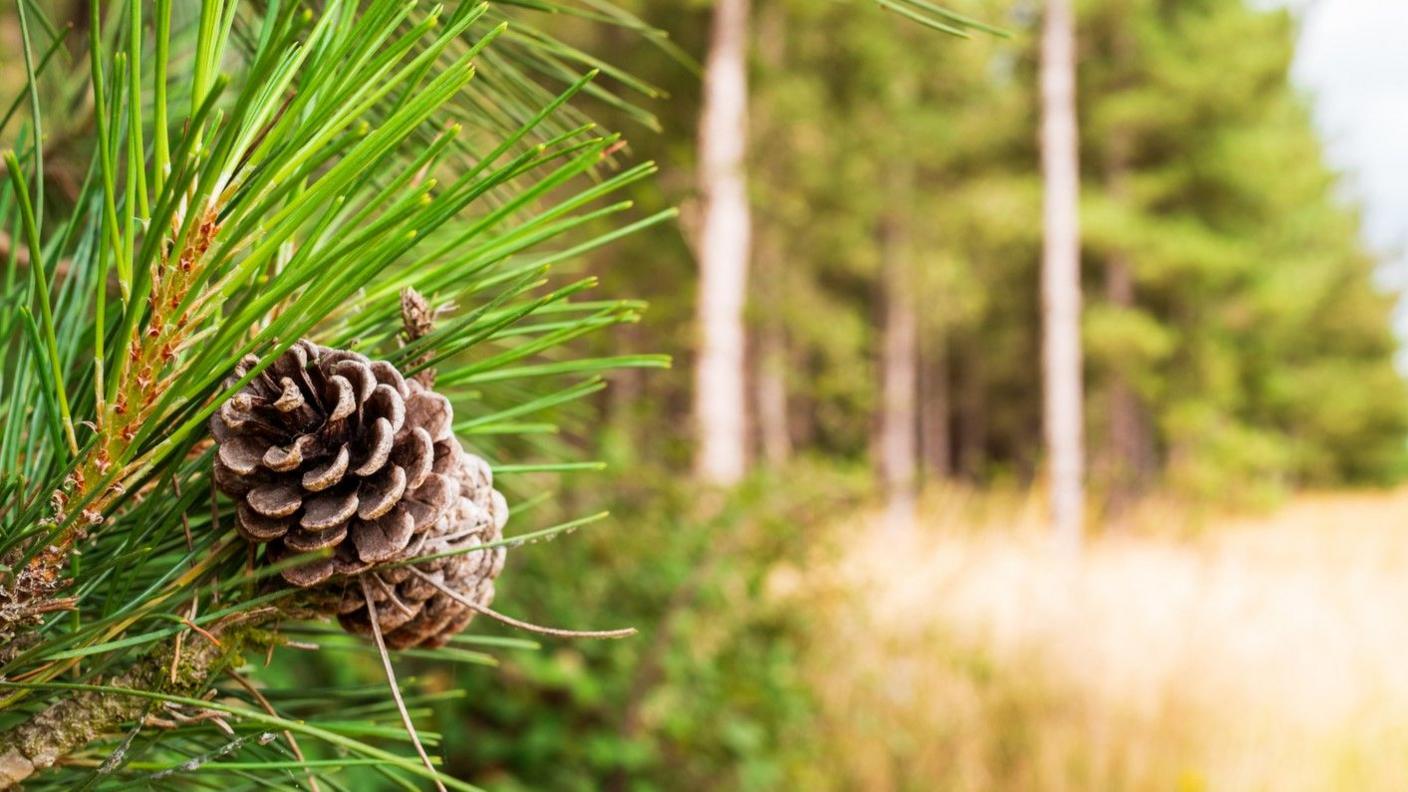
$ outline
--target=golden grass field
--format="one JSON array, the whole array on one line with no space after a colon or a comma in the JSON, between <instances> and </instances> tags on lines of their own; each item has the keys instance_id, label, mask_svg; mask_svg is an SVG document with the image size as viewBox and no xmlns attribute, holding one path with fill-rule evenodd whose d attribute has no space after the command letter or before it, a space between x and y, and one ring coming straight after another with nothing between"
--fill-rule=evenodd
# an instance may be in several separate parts
<instances>
[{"instance_id":1,"label":"golden grass field","mask_svg":"<svg viewBox=\"0 0 1408 792\"><path fill-rule=\"evenodd\" d=\"M1408 491L1300 496L1271 514L1254 518L1210 518L1195 526L1173 509L1152 507L1136 517L1137 529L1091 540L1078 558L1049 546L1041 531L1041 503L1030 496L976 496L955 490L927 496L916 536L900 541L886 534L876 516L836 527L843 551L832 564L780 567L770 582L772 597L804 604L815 617L804 660L809 682L818 693L832 767L816 769L816 787L877 790L1378 790L1408 789Z\"/></svg>"}]
</instances>

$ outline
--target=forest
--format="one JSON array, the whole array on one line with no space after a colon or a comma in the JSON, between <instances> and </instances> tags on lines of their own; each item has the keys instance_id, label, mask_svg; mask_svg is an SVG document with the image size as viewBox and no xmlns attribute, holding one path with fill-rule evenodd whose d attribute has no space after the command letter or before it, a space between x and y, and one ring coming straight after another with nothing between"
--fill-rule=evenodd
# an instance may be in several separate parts
<instances>
[{"instance_id":1,"label":"forest","mask_svg":"<svg viewBox=\"0 0 1408 792\"><path fill-rule=\"evenodd\" d=\"M1408 770L1408 635L1396 603L1408 601L1408 389L1394 323L1393 254L1366 242L1361 206L1315 123L1315 99L1292 75L1306 18L1337 11L1246 0L545 0L13 0L0 8L0 789L998 790L1394 789Z\"/></svg>"}]
</instances>

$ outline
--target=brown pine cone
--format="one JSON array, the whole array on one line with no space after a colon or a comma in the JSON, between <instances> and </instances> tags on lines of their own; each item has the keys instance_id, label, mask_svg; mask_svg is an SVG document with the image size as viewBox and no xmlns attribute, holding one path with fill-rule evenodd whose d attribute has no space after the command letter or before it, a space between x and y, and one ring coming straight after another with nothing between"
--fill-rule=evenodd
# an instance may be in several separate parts
<instances>
[{"instance_id":1,"label":"brown pine cone","mask_svg":"<svg viewBox=\"0 0 1408 792\"><path fill-rule=\"evenodd\" d=\"M284 580L301 587L316 586L336 574L350 574L406 557L404 553L456 506L455 463L463 452L452 433L452 409L447 399L402 376L392 364L301 340L224 404L212 418L211 428L218 445L213 476L218 487L237 502L237 530L250 541L269 544L271 559L335 547L333 555L283 570ZM235 368L234 377L243 377L258 361L251 356Z\"/></svg>"},{"instance_id":2,"label":"brown pine cone","mask_svg":"<svg viewBox=\"0 0 1408 792\"><path fill-rule=\"evenodd\" d=\"M503 568L506 552L504 546L467 550L500 540L509 512L503 496L493 488L490 468L482 459L461 451L452 476L457 482L456 501L424 536L424 542L406 551L405 559L454 553L412 565L370 570L362 574L376 607L378 623L389 648L440 647L468 624L476 611L442 590L441 586L478 605L488 606L494 595L494 580ZM340 623L351 633L371 634L371 615L360 580L346 580L338 610Z\"/></svg>"}]
</instances>

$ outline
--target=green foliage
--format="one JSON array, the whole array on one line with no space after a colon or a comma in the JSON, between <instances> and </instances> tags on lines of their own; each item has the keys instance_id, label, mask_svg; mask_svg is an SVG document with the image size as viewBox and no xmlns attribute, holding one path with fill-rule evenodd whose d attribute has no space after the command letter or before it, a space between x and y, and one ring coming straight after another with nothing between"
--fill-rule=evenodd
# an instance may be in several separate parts
<instances>
[{"instance_id":1,"label":"green foliage","mask_svg":"<svg viewBox=\"0 0 1408 792\"><path fill-rule=\"evenodd\" d=\"M1389 482L1403 472L1408 397L1393 364L1392 298L1378 288L1354 211L1343 202L1289 73L1294 31L1289 15L1230 0L1173 4L1139 0L1106 0L1081 5L1080 99L1089 444L1100 487L1110 486L1109 388L1118 378L1135 392L1157 485L1199 499L1259 501L1289 487ZM898 219L906 226L922 324L922 363L932 383L921 396L942 400L949 433L948 467L977 482L1035 478L1041 462L1038 302L1040 219L1035 97L1036 33L1034 16L1008 3L970 2L960 10L1010 29L1011 39L979 36L955 46L890 15L855 15L842 3L768 0L755 6L750 160L756 236L751 326L781 334L793 444L857 462L869 453L877 391L879 228ZM640 285L655 297L645 333L684 350L693 341L688 247L667 227L630 242L654 251L648 272L621 266L607 288ZM632 141L675 173L690 173L696 90L682 77L664 84L675 100L660 107L664 136ZM684 368L638 384L654 409L634 414L642 436L661 437L677 424L689 384ZM691 52L701 52L703 20L664 3L639 0L634 7ZM638 195L642 205L680 201L688 221L692 196L685 182L667 180ZM1110 266L1117 259L1129 270L1131 301L1110 298ZM897 200L890 175L895 167L913 169L913 198ZM653 52L629 53L636 70L667 75ZM680 457L675 445L651 443L640 448L672 463Z\"/></svg>"},{"instance_id":2,"label":"green foliage","mask_svg":"<svg viewBox=\"0 0 1408 792\"><path fill-rule=\"evenodd\" d=\"M828 515L857 507L868 486L864 470L843 471L805 463L790 470L756 478L724 500L669 479L628 476L609 481L610 503L621 530L590 531L553 547L518 552L499 592L504 608L545 624L592 627L606 615L640 627L642 635L634 641L549 643L540 652L505 655L500 674L465 678L470 706L461 711L466 749L454 759L467 775L498 789L600 789L665 790L782 788L791 764L806 760L805 746L793 744L789 733L805 734L812 705L795 663L804 615L774 600L772 572L781 558L800 562L818 550L816 528Z\"/></svg>"},{"instance_id":3,"label":"green foliage","mask_svg":"<svg viewBox=\"0 0 1408 792\"><path fill-rule=\"evenodd\" d=\"M669 207L638 213L628 195L645 189L656 167L623 161L621 136L598 128L580 107L591 107L639 128L661 126L636 100L660 96L660 88L538 26L550 18L613 31L677 67L690 58L629 12L600 1L457 3L426 8L401 0L247 3L231 0L82 3L72 21L32 0L17 0L13 22L23 53L22 81L0 124L9 179L0 184L5 289L0 304L0 548L8 576L0 595L1 750L34 789L304 785L338 789L381 781L403 789L440 775L403 752L408 735L382 688L357 685L358 665L326 659L370 648L333 630L275 623L300 604L258 567L230 526L232 506L212 487L207 421L221 403L300 338L361 350L413 370L432 365L456 409L455 431L488 458L515 500L513 548L597 521L554 506L537 476L600 467L578 458L592 418L579 404L624 370L668 367L669 358L643 350L595 349L588 336L641 319L639 300L584 298L599 281L575 264L585 255L675 216ZM493 664L491 649L525 648L521 642L468 637L441 650L404 652L410 662ZM399 294L412 286L446 309L433 333L403 342ZM322 660L288 659L263 674L243 667L239 647L272 652L291 637L315 637ZM890 4L929 26L958 33L974 24L929 3ZM431 681L408 699L412 717L459 694ZM208 663L195 663L190 642L216 642L237 628L243 639ZM82 726L42 727L65 714L97 713ZM224 378L247 355L259 361L240 383ZM256 679L199 679L233 664ZM317 685L324 664L341 685ZM173 684L154 686L169 659ZM193 697L206 683L216 691L212 701Z\"/></svg>"},{"instance_id":4,"label":"green foliage","mask_svg":"<svg viewBox=\"0 0 1408 792\"><path fill-rule=\"evenodd\" d=\"M1116 371L1130 383L1148 414L1162 486L1198 503L1265 504L1293 486L1377 482L1401 476L1408 401L1394 363L1389 298L1377 290L1353 212L1343 205L1287 71L1293 34L1286 16L1233 2L1179 4L1106 1L1082 5L1082 90L1087 364L1092 450L1106 444L1105 388ZM883 177L896 158L913 162L917 184L910 226L927 364L947 370L953 468L979 482L1032 478L1041 460L1037 277L1040 243L1034 98L1034 22L997 3L970 3L965 10L1013 30L1013 39L934 43L891 18L849 14L842 4L776 0L755 4L751 162L757 240L751 327L782 326L793 440L807 452L858 463L866 457L877 394L876 227L893 202ZM795 665L807 615L778 611L764 592L770 570L815 548L802 515L834 513L832 495L863 486L858 470L846 485L805 464L752 483L784 482L742 520L699 521L693 493L650 499L618 483L610 507L627 530L516 559L504 599L542 623L595 627L595 615L616 608L643 630L644 642L558 646L505 659L506 677L474 677L473 707L462 708L474 775L505 789L823 788L832 782L811 694ZM656 376L617 378L634 399L603 399L609 460L639 476L650 465L682 470L687 367ZM606 289L645 289L654 308L637 332L672 349L691 349L693 305L688 243L664 226L624 242L642 254L611 261ZM961 681L961 697L1011 727L969 736L960 717L951 720L953 745L977 742L1015 776L1026 766L1034 716L979 659L956 657L941 672ZM657 75L674 100L659 107L663 135L631 140L675 175L691 171L696 87L660 66L657 52L625 52L631 69ZM691 53L702 52L703 16L643 0L633 7ZM1115 252L1128 258L1134 277L1133 306L1106 298L1105 266ZM638 189L641 206L681 201L688 221L692 196L686 180L670 179ZM1132 137L1125 186L1107 182L1111 136ZM1116 31L1134 38L1118 70L1109 49ZM638 722L603 703L640 700ZM733 543L762 524L769 542ZM869 724L877 739L894 737L892 723ZM594 503L595 482L575 481ZM643 655L661 658L650 676Z\"/></svg>"},{"instance_id":5,"label":"green foliage","mask_svg":"<svg viewBox=\"0 0 1408 792\"><path fill-rule=\"evenodd\" d=\"M578 256L674 214L633 215L620 193L654 174L654 165L612 162L617 136L591 125L574 103L587 94L647 124L651 116L630 102L650 87L535 28L548 11L587 13L587 6L540 3L532 10L470 2L427 8L396 0L327 4L211 2L82 4L78 36L41 4L19 0L14 25L24 43L24 80L5 121L8 178L0 186L0 227L6 234L0 317L0 545L6 563L1 731L78 692L150 700L146 713L198 719L170 732L108 709L126 736L103 733L70 762L29 780L33 789L164 787L303 785L313 775L334 790L345 766L363 766L401 788L434 776L413 756L386 687L268 688L258 695L233 679L213 678L218 704L147 689L134 694L98 684L123 667L143 668L235 623L263 626L291 592L267 585L232 528L232 506L213 489L206 419L236 387L223 378L248 353L266 365L302 336L406 364L427 354L456 410L456 429L505 476L581 466L568 446L540 430L571 417L570 403L601 389L605 370L667 365L659 355L585 357L573 349L580 337L639 319L640 302L583 298L595 279L554 273ZM402 346L399 292L413 286L449 310L431 335ZM531 501L519 500L513 541L567 531L582 521L536 522ZM445 662L492 663L472 635L443 650L407 654ZM318 634L328 654L371 649L347 637ZM281 645L288 632L263 630L250 655ZM628 15L598 7L595 17L638 29ZM72 586L52 594L44 581L71 574ZM415 710L442 697L412 695ZM284 731L300 737L306 763Z\"/></svg>"},{"instance_id":6,"label":"green foliage","mask_svg":"<svg viewBox=\"0 0 1408 792\"><path fill-rule=\"evenodd\" d=\"M1129 261L1137 304L1114 311L1097 306L1086 324L1092 367L1106 379L1116 370L1134 383L1149 409L1175 485L1201 498L1224 498L1237 482L1255 487L1385 481L1401 472L1408 399L1391 360L1395 346L1388 324L1392 301L1373 286L1372 260L1362 252L1357 220L1338 200L1301 100L1288 82L1294 28L1286 13L1257 11L1238 3L1195 3L1169 8L1156 3L1132 2L1095 5L1084 22L1093 55L1082 69L1082 116L1089 119L1082 150L1091 166L1087 183L1087 255L1097 269L1117 255Z\"/></svg>"},{"instance_id":7,"label":"green foliage","mask_svg":"<svg viewBox=\"0 0 1408 792\"><path fill-rule=\"evenodd\" d=\"M500 586L502 610L554 627L640 626L634 642L533 642L481 624L446 649L398 657L411 711L454 775L506 789L770 789L804 776L812 705L795 663L801 617L768 597L776 562L816 551L812 526L863 501L874 404L880 227L904 226L916 275L926 382L945 382L940 421L954 431L944 462L974 480L1032 479L1040 463L1037 273L1040 241L1032 15L993 0L972 0L959 17L925 0L882 0L886 13L856 13L855 3L759 0L755 7L751 168L757 225L752 328L779 332L794 444L831 461L773 471L725 498L682 485L689 370L653 353L693 348L692 145L709 3L658 0L458 3L432 8L395 0L84 4L74 21L33 0L20 0L4 19L17 36L0 71L0 141L10 150L0 197L0 541L10 576L73 540L71 607L43 613L40 628L0 652L0 730L200 633L284 597L251 571L225 501L212 496L204 421L226 393L222 378L246 352L268 361L303 334L405 363L430 353L467 444L490 459L514 506L513 541L573 534L571 541L515 546ZM1268 498L1289 486L1389 480L1403 473L1408 409L1383 295L1287 74L1293 33L1288 17L1232 0L1104 0L1082 4L1081 103L1091 447L1106 446L1107 388L1119 378L1137 394L1163 483L1202 500ZM171 730L130 724L28 783L30 788L292 788L313 773L326 789L414 788L429 775L413 757L370 646L322 625L291 624L254 632L241 667L273 709L232 679L220 679L214 705L149 691L154 711L221 712L233 735L208 718ZM454 308L423 342L399 344L398 291L409 285ZM997 20L1014 34L955 43L924 29L983 30L968 18ZM1113 262L1127 264L1134 299L1109 298ZM596 467L590 447L615 467L611 476L556 477ZM607 507L612 519L582 532Z\"/></svg>"}]
</instances>

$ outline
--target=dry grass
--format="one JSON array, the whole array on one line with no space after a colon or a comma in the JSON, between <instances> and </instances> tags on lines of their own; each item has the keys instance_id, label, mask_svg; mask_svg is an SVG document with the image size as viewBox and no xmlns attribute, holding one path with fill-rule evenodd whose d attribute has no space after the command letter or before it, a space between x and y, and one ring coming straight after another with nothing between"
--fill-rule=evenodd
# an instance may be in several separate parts
<instances>
[{"instance_id":1,"label":"dry grass","mask_svg":"<svg viewBox=\"0 0 1408 792\"><path fill-rule=\"evenodd\" d=\"M1408 788L1408 492L1306 496L1265 518L1214 520L1190 540L1176 511L1153 509L1138 518L1161 538L1108 537L1093 541L1082 558L1062 557L1042 539L1039 504L1027 497L975 497L951 490L928 498L920 535L902 542L886 537L873 518L837 527L848 547L840 562L806 573L779 569L772 589L776 596L802 596L818 615L806 670L821 700L831 766L807 781L820 786L865 789L1141 789L1294 790Z\"/></svg>"}]
</instances>

